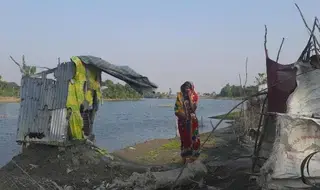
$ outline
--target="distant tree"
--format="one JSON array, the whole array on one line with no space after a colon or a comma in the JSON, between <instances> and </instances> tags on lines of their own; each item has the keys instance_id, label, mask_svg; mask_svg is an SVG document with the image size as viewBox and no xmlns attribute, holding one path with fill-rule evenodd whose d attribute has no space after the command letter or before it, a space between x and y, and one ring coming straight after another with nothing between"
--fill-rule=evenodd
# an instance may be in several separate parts
<instances>
[{"instance_id":1,"label":"distant tree","mask_svg":"<svg viewBox=\"0 0 320 190\"><path fill-rule=\"evenodd\" d=\"M218 96L223 97L241 97L241 90L244 88L246 95L252 95L258 92L258 87L256 86L252 86L244 87L233 85L228 84L223 87L218 95Z\"/></svg>"},{"instance_id":2,"label":"distant tree","mask_svg":"<svg viewBox=\"0 0 320 190\"><path fill-rule=\"evenodd\" d=\"M2 79L2 76L0 76L1 77L0 84L0 96L17 97L19 94L19 89L20 89L18 85L16 83L12 82L7 82Z\"/></svg>"},{"instance_id":3,"label":"distant tree","mask_svg":"<svg viewBox=\"0 0 320 190\"><path fill-rule=\"evenodd\" d=\"M102 94L104 98L111 99L138 99L142 97L139 93L134 90L131 86L127 84L123 85L119 83L114 83L114 82L110 80L107 80L102 82L102 86L106 87L102 90L103 94Z\"/></svg>"}]
</instances>

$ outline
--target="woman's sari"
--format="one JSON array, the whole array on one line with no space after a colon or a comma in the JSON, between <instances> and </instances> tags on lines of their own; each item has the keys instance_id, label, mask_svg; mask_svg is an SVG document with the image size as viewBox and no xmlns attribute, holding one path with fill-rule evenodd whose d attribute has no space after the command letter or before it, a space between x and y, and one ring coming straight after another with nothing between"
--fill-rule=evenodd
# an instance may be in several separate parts
<instances>
[{"instance_id":1,"label":"woman's sari","mask_svg":"<svg viewBox=\"0 0 320 190\"><path fill-rule=\"evenodd\" d=\"M185 159L187 158L191 158L196 159L199 155L200 142L199 135L198 120L195 114L195 110L189 108L193 105L197 105L198 101L198 97L197 93L193 90L192 90L189 96L189 100L185 100L184 95L183 97L182 91L178 93L175 105L175 113L183 113L186 115L186 119L182 119L178 117L178 127L180 135L181 143L181 157Z\"/></svg>"}]
</instances>

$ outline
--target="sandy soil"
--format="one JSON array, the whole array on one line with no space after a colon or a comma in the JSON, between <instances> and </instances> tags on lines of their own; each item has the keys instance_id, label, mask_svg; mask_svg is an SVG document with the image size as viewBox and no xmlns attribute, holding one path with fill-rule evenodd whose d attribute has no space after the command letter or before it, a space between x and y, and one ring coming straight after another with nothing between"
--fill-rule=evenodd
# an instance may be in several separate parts
<instances>
[{"instance_id":1,"label":"sandy soil","mask_svg":"<svg viewBox=\"0 0 320 190\"><path fill-rule=\"evenodd\" d=\"M0 103L15 103L20 102L20 99L16 97L0 97Z\"/></svg>"}]
</instances>

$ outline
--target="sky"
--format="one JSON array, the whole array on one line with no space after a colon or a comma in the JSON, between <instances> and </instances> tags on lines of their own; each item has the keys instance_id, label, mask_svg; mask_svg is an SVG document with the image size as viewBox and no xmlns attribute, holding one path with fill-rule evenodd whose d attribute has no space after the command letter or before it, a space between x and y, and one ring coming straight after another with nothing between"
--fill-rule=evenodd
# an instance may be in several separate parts
<instances>
[{"instance_id":1,"label":"sky","mask_svg":"<svg viewBox=\"0 0 320 190\"><path fill-rule=\"evenodd\" d=\"M21 75L18 68L10 59L10 55L19 61L24 54L27 64L52 68L56 66L58 57L63 61L68 61L71 56L82 55L91 55L103 58L113 64L120 65L127 65L139 73L146 76L159 86L159 91L168 91L169 87L175 92L185 80L193 81L198 92L218 92L227 83L239 85L239 73L244 81L245 74L245 61L248 56L248 84L253 84L254 78L259 72L265 72L265 58L263 46L264 36L264 24L268 26L268 40L267 45L270 57L275 59L283 36L285 40L279 61L283 64L292 63L298 58L308 39L308 33L294 4L298 3L307 21L311 26L314 16L319 16L317 9L320 7L320 0L270 0L266 1L248 0L225 0L221 1L207 0L132 0L98 0L92 1L86 0L57 0L53 1L35 0L22 1L14 0L0 0L0 22L2 26L0 30L0 74L5 80L20 83ZM113 79L105 74L104 79Z\"/></svg>"}]
</instances>

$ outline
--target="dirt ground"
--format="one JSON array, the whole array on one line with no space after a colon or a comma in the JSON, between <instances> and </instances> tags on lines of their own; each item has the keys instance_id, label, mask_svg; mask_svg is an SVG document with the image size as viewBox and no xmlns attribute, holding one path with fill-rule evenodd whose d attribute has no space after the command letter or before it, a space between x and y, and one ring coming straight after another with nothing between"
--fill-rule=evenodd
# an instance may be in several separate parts
<instances>
[{"instance_id":1,"label":"dirt ground","mask_svg":"<svg viewBox=\"0 0 320 190\"><path fill-rule=\"evenodd\" d=\"M121 179L126 179L134 172L142 173L149 170L154 171L163 171L183 166L180 159L180 144L179 139L156 139L132 146L107 155L98 151L90 145L86 144L80 144L65 148L50 147L42 145L33 146L28 148L24 153L16 156L6 165L0 169L0 189L3 190L33 189L84 190L98 189L102 190L116 178ZM238 190L245 189L256 189L255 184L249 182L249 175L245 173L250 170L251 162L249 158L238 158L251 154L251 149L241 147L230 129L215 131L215 135L208 140L201 153L200 160L206 165L208 172L203 181L203 186L196 183L180 188L181 189L207 189L206 185L218 187L222 189ZM209 133L200 135L203 142ZM99 188L102 184L104 188Z\"/></svg>"},{"instance_id":2,"label":"dirt ground","mask_svg":"<svg viewBox=\"0 0 320 190\"><path fill-rule=\"evenodd\" d=\"M250 145L245 147L241 146L230 128L226 128L215 132L206 143L199 159L205 164L208 170L208 173L205 177L204 182L206 185L218 187L224 189L236 190L247 189L257 189L255 182L250 182L248 173L250 172L252 162L250 158L252 151ZM153 165L165 164L174 167L183 166L180 156L180 145L179 138L173 139L160 139L152 140L114 152L114 154L122 159L140 164ZM202 142L208 137L209 133L205 133L200 136ZM197 189L196 186L191 189ZM192 188L188 186L187 188Z\"/></svg>"},{"instance_id":3,"label":"dirt ground","mask_svg":"<svg viewBox=\"0 0 320 190\"><path fill-rule=\"evenodd\" d=\"M32 147L28 147L23 153L16 156L6 165L0 169L0 190L37 189L58 189L61 187L78 190L89 190L97 188L102 182L111 183L114 178L127 178L135 171L139 170L139 168L132 167L132 171L129 167L124 168L117 164L116 163L121 161L116 159L113 161L107 156L96 150L91 146L87 144L80 144L64 148L51 147L43 145L36 145Z\"/></svg>"},{"instance_id":4,"label":"dirt ground","mask_svg":"<svg viewBox=\"0 0 320 190\"><path fill-rule=\"evenodd\" d=\"M147 141L143 143L138 144L134 146L130 146L124 149L114 152L113 154L125 160L131 161L136 163L148 165L155 165L164 164L181 165L180 150L180 141L178 137L174 139L158 139ZM215 139L211 138L207 141L205 148L215 148L216 144ZM205 159L208 156L206 152L203 152L200 157L201 160ZM209 135L207 134L202 134L200 138L204 139Z\"/></svg>"}]
</instances>

